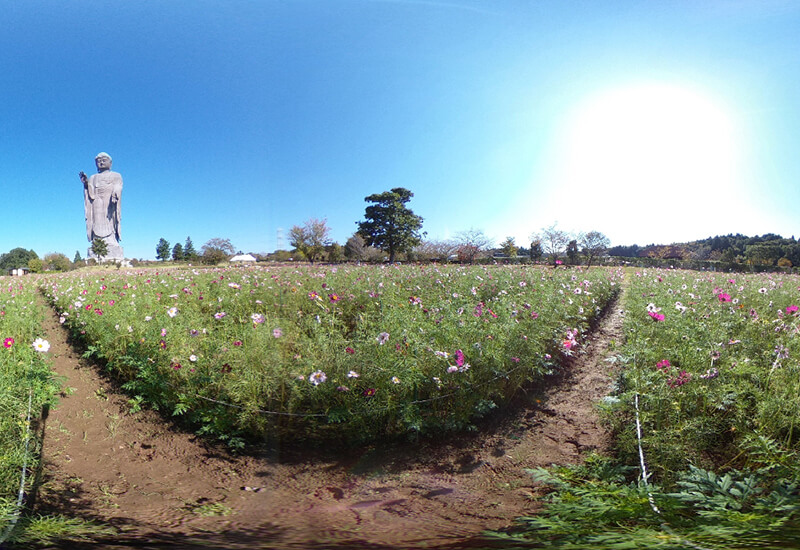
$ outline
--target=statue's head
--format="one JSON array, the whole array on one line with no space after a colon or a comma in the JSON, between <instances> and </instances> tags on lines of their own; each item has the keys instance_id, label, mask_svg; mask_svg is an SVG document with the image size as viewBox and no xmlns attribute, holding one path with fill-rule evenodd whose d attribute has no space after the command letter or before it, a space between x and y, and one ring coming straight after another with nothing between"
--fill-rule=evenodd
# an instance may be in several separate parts
<instances>
[{"instance_id":1,"label":"statue's head","mask_svg":"<svg viewBox=\"0 0 800 550\"><path fill-rule=\"evenodd\" d=\"M104 152L100 152L95 158L95 162L97 167L98 172L109 170L111 167L112 161L111 156Z\"/></svg>"}]
</instances>

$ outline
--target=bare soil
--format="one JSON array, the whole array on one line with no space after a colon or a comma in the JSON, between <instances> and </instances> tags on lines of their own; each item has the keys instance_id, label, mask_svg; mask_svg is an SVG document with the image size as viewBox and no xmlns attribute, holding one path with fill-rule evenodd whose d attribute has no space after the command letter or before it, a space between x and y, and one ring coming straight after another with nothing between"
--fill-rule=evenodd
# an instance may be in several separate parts
<instances>
[{"instance_id":1,"label":"bare soil","mask_svg":"<svg viewBox=\"0 0 800 550\"><path fill-rule=\"evenodd\" d=\"M323 549L328 548L482 548L481 531L509 527L517 517L535 514L540 492L525 469L578 462L587 450L607 451L609 436L599 424L594 403L609 392L611 365L605 361L622 332L622 314L614 303L565 370L545 382L539 391L522 396L510 411L494 416L475 433L448 440L361 447L344 452L304 451L290 445L279 445L238 456L180 428L150 410L131 414L127 397L92 364L85 362L71 345L55 314L47 320L46 329L56 372L66 378L67 393L51 411L44 425L43 476L34 501L34 513L58 513L92 519L116 527L119 536L70 547L133 548Z\"/></svg>"}]
</instances>

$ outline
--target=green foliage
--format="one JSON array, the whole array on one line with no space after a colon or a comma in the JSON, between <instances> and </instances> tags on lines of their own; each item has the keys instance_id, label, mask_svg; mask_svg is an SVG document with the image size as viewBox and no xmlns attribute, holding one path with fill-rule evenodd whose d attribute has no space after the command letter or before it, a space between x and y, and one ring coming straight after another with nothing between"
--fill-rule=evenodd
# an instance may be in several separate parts
<instances>
[{"instance_id":1,"label":"green foliage","mask_svg":"<svg viewBox=\"0 0 800 550\"><path fill-rule=\"evenodd\" d=\"M58 272L68 271L72 268L72 264L66 255L59 253L50 253L45 255L43 262L44 269L48 271L60 271Z\"/></svg>"},{"instance_id":2,"label":"green foliage","mask_svg":"<svg viewBox=\"0 0 800 550\"><path fill-rule=\"evenodd\" d=\"M331 263L338 263L342 261L344 257L344 249L339 243L333 242L326 246L325 250L327 257L327 261Z\"/></svg>"},{"instance_id":3,"label":"green foliage","mask_svg":"<svg viewBox=\"0 0 800 550\"><path fill-rule=\"evenodd\" d=\"M579 250L577 240L573 239L567 244L566 251L566 255L570 263L574 265L578 263Z\"/></svg>"},{"instance_id":4,"label":"green foliage","mask_svg":"<svg viewBox=\"0 0 800 550\"><path fill-rule=\"evenodd\" d=\"M44 262L38 258L34 258L29 261L27 266L30 273L41 273L44 269Z\"/></svg>"},{"instance_id":5,"label":"green foliage","mask_svg":"<svg viewBox=\"0 0 800 550\"><path fill-rule=\"evenodd\" d=\"M30 260L39 258L35 251L22 248L16 248L0 256L0 269L4 271L22 267L27 267Z\"/></svg>"},{"instance_id":6,"label":"green foliage","mask_svg":"<svg viewBox=\"0 0 800 550\"><path fill-rule=\"evenodd\" d=\"M529 254L532 261L534 262L538 261L542 257L544 253L542 247L541 241L537 240L533 240L530 245Z\"/></svg>"},{"instance_id":7,"label":"green foliage","mask_svg":"<svg viewBox=\"0 0 800 550\"><path fill-rule=\"evenodd\" d=\"M184 258L184 254L183 247L180 243L176 243L173 247L171 256L174 261L182 261Z\"/></svg>"},{"instance_id":8,"label":"green foliage","mask_svg":"<svg viewBox=\"0 0 800 550\"><path fill-rule=\"evenodd\" d=\"M93 255L101 259L105 257L108 253L108 247L107 243L103 240L99 238L96 238L92 241L90 249Z\"/></svg>"},{"instance_id":9,"label":"green foliage","mask_svg":"<svg viewBox=\"0 0 800 550\"><path fill-rule=\"evenodd\" d=\"M518 248L515 243L514 238L509 236L500 246L502 253L506 256L510 258L515 258L517 255Z\"/></svg>"},{"instance_id":10,"label":"green foliage","mask_svg":"<svg viewBox=\"0 0 800 550\"><path fill-rule=\"evenodd\" d=\"M235 249L229 239L217 238L212 238L203 245L202 250L202 262L207 265L217 265L228 260L234 253Z\"/></svg>"},{"instance_id":11,"label":"green foliage","mask_svg":"<svg viewBox=\"0 0 800 550\"><path fill-rule=\"evenodd\" d=\"M332 242L329 236L331 230L327 225L326 220L310 219L302 226L293 226L289 233L289 241L296 251L300 253L312 263L321 258L327 247L331 246Z\"/></svg>"},{"instance_id":12,"label":"green foliage","mask_svg":"<svg viewBox=\"0 0 800 550\"><path fill-rule=\"evenodd\" d=\"M210 265L217 265L224 262L228 260L229 255L220 249L216 248L206 248L201 257L203 264Z\"/></svg>"},{"instance_id":13,"label":"green foliage","mask_svg":"<svg viewBox=\"0 0 800 550\"><path fill-rule=\"evenodd\" d=\"M409 252L421 241L420 235L423 219L405 206L413 196L412 192L404 188L394 188L390 191L365 197L366 202L374 203L366 208L365 220L358 223L358 232L368 245L376 247L389 253L389 261L394 262L398 253Z\"/></svg>"},{"instance_id":14,"label":"green foliage","mask_svg":"<svg viewBox=\"0 0 800 550\"><path fill-rule=\"evenodd\" d=\"M626 469L616 466L613 460L590 455L584 465L530 471L536 481L555 490L543 498L544 509L535 516L520 518L517 527L508 531L488 534L490 539L503 541L503 548L620 549L640 549L659 548L679 550L684 548L731 549L758 548L768 549L797 548L800 541L799 509L800 499L796 481L769 478L759 474L734 471L722 476L695 467L681 474L680 484L685 490L675 493L664 492L657 486L625 481Z\"/></svg>"},{"instance_id":15,"label":"green foliage","mask_svg":"<svg viewBox=\"0 0 800 550\"><path fill-rule=\"evenodd\" d=\"M118 533L113 528L79 518L71 518L60 516L40 516L23 518L9 540L17 548L40 547L51 547L56 544L60 548L69 543L77 543L97 541L98 537L113 537Z\"/></svg>"},{"instance_id":16,"label":"green foliage","mask_svg":"<svg viewBox=\"0 0 800 550\"><path fill-rule=\"evenodd\" d=\"M193 261L197 257L197 253L195 249L192 241L190 237L187 237L185 243L183 247L183 259L190 261Z\"/></svg>"},{"instance_id":17,"label":"green foliage","mask_svg":"<svg viewBox=\"0 0 800 550\"><path fill-rule=\"evenodd\" d=\"M158 260L165 261L170 258L170 244L167 240L162 237L158 242L156 248L156 257Z\"/></svg>"},{"instance_id":18,"label":"green foliage","mask_svg":"<svg viewBox=\"0 0 800 550\"><path fill-rule=\"evenodd\" d=\"M74 264L78 264L83 262L83 260L79 251L76 251L73 261Z\"/></svg>"}]
</instances>

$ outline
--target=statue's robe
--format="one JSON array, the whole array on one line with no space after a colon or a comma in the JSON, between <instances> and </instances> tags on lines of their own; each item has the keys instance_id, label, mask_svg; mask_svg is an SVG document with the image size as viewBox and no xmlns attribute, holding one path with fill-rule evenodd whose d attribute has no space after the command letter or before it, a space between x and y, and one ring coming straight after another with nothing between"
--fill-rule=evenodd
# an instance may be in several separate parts
<instances>
[{"instance_id":1,"label":"statue's robe","mask_svg":"<svg viewBox=\"0 0 800 550\"><path fill-rule=\"evenodd\" d=\"M97 237L107 241L111 238L117 244L120 240L120 219L121 195L123 184L121 174L109 170L90 176L84 188L85 215L86 219L87 237L90 242Z\"/></svg>"}]
</instances>

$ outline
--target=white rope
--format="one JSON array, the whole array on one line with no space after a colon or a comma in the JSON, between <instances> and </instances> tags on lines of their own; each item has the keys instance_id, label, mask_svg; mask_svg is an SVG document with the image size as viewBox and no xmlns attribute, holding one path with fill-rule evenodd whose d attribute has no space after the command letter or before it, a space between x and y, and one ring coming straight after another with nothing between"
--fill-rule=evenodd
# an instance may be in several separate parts
<instances>
[{"instance_id":1,"label":"white rope","mask_svg":"<svg viewBox=\"0 0 800 550\"><path fill-rule=\"evenodd\" d=\"M23 506L22 507L25 492L25 488L27 477L27 470L29 451L31 421L32 411L32 400L33 388L31 387L29 391L29 396L28 409L26 419L26 431L24 441L24 452L20 486L15 506L16 510L9 524L5 529L0 539L0 546L4 544L15 528L21 514Z\"/></svg>"},{"instance_id":2,"label":"white rope","mask_svg":"<svg viewBox=\"0 0 800 550\"><path fill-rule=\"evenodd\" d=\"M636 415L635 415L637 435L638 445L638 449L640 460L641 478L643 483L647 490L648 498L651 507L656 514L661 515L661 512L655 503L655 499L649 489L648 481L650 474L648 474L642 444L642 432L640 419L639 402L639 394L636 392L634 401Z\"/></svg>"},{"instance_id":3,"label":"white rope","mask_svg":"<svg viewBox=\"0 0 800 550\"><path fill-rule=\"evenodd\" d=\"M634 398L638 449L640 460L641 478L642 482L646 489L650 506L657 515L662 516L662 514L655 502L654 496L650 490L648 481L650 474L647 473L647 468L642 443L642 431L640 419L639 400L639 395L637 391ZM661 523L662 530L674 537L683 545L699 550L713 550L694 543L682 537L673 531L665 521Z\"/></svg>"}]
</instances>

